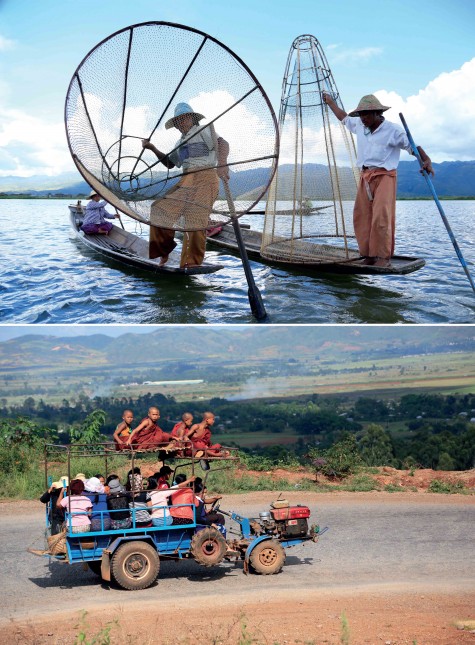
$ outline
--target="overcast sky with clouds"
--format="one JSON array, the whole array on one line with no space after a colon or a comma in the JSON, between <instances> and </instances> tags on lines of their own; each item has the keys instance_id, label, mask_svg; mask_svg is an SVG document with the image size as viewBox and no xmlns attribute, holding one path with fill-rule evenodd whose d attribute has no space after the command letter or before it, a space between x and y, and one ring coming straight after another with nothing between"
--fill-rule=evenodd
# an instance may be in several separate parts
<instances>
[{"instance_id":1,"label":"overcast sky with clouds","mask_svg":"<svg viewBox=\"0 0 475 645\"><path fill-rule=\"evenodd\" d=\"M378 3L360 3L349 0L318 1L314 0L242 0L232 3L215 0L102 0L0 0L0 176L52 175L74 169L66 143L63 120L64 100L71 77L84 56L100 41L121 28L141 22L160 20L186 25L204 31L230 47L252 70L263 86L278 114L283 74L290 45L298 35L311 33L322 44L346 108L353 109L363 94L376 93L382 102L393 107L386 116L399 123L398 112L403 111L417 142L425 148L435 162L475 159L475 50L473 43L475 4L474 0L434 0L430 3L416 3L411 0L385 0Z\"/></svg>"}]
</instances>

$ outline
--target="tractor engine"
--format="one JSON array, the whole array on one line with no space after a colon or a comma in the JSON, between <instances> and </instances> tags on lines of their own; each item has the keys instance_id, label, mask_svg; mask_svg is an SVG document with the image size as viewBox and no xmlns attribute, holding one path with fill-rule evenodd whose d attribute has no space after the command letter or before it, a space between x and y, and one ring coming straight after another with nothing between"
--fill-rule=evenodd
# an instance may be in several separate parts
<instances>
[{"instance_id":1,"label":"tractor engine","mask_svg":"<svg viewBox=\"0 0 475 645\"><path fill-rule=\"evenodd\" d=\"M311 517L309 507L297 505L298 506L288 506L280 508L273 508L269 511L259 513L260 533L272 534L279 538L288 538L305 537L308 533L308 523L307 518Z\"/></svg>"}]
</instances>

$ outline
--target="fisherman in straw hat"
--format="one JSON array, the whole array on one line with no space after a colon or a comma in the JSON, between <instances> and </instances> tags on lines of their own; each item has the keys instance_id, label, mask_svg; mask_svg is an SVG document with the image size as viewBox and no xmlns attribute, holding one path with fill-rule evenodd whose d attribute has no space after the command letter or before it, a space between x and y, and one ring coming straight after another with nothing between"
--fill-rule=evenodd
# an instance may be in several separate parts
<instances>
[{"instance_id":1,"label":"fisherman in straw hat","mask_svg":"<svg viewBox=\"0 0 475 645\"><path fill-rule=\"evenodd\" d=\"M348 114L340 108L329 93L323 92L323 99L335 115L357 137L357 163L361 171L359 184L353 212L354 229L360 253L364 258L364 264L390 268L390 258L394 255L395 241L395 222L397 179L397 170L401 148L413 155L411 146L406 134L402 127L385 119L382 113L391 108L382 104L373 94L363 96L356 108ZM425 170L434 176L431 160L421 147L418 147Z\"/></svg>"},{"instance_id":2,"label":"fisherman in straw hat","mask_svg":"<svg viewBox=\"0 0 475 645\"><path fill-rule=\"evenodd\" d=\"M81 229L86 234L92 235L99 234L108 235L113 226L110 222L106 221L106 219L115 219L117 215L108 213L105 208L106 204L106 201L102 200L95 190L92 190L86 199L90 200L86 206L85 215Z\"/></svg>"},{"instance_id":3,"label":"fisherman in straw hat","mask_svg":"<svg viewBox=\"0 0 475 645\"><path fill-rule=\"evenodd\" d=\"M219 189L219 177L229 180L227 161L230 146L223 138L216 135L212 126L201 127L199 122L205 118L202 114L195 112L188 103L180 102L175 107L174 116L165 123L166 130L174 127L180 131L181 136L170 153L166 154L160 151L147 139L142 140L143 148L151 150L163 165L170 169L176 167L183 169L183 174L179 182L161 198L152 203L150 218L150 239L149 252L150 258L161 257L159 265L164 265L168 260L169 255L176 245L173 228L181 218L183 229L190 228L184 234L180 265L183 268L202 265L206 247L206 231L209 215L217 198Z\"/></svg>"}]
</instances>

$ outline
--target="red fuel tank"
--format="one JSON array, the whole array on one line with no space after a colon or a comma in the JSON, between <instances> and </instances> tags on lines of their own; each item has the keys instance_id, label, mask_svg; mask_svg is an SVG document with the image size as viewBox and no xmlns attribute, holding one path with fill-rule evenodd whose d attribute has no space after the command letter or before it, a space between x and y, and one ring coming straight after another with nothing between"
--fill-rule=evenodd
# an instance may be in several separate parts
<instances>
[{"instance_id":1,"label":"red fuel tank","mask_svg":"<svg viewBox=\"0 0 475 645\"><path fill-rule=\"evenodd\" d=\"M272 516L275 521L279 521L291 519L307 518L310 517L310 509L305 506L296 505L298 506L291 506L284 508L275 509L271 509Z\"/></svg>"}]
</instances>

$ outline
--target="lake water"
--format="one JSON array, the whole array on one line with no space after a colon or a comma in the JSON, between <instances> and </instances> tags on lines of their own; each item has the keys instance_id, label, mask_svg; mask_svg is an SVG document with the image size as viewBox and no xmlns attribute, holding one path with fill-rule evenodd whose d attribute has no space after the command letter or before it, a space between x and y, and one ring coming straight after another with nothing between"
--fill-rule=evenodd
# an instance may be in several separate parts
<instances>
[{"instance_id":1,"label":"lake water","mask_svg":"<svg viewBox=\"0 0 475 645\"><path fill-rule=\"evenodd\" d=\"M247 285L240 259L222 252L208 251L207 260L224 265L224 269L214 274L197 276L152 275L117 265L83 248L70 231L68 207L70 200L0 200L0 323L59 324L119 324L254 323L247 295ZM395 324L399 323L470 324L475 322L475 297L433 201L402 201L397 204L397 254L423 257L427 263L423 269L405 276L382 276L306 275L302 273L251 262L252 270L268 314L265 324L357 324L362 323ZM471 273L475 276L475 201L444 201L443 206ZM263 215L241 218L255 228L262 229ZM124 216L123 220L129 230L139 232L139 225ZM144 226L142 234L148 236L148 227Z\"/></svg>"}]
</instances>

